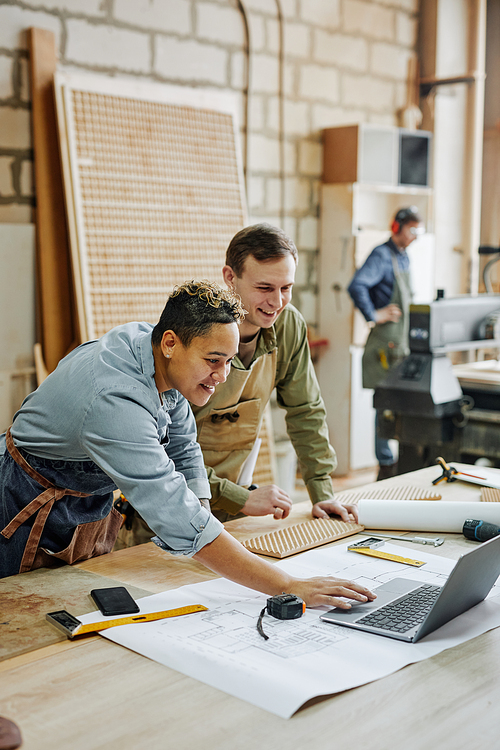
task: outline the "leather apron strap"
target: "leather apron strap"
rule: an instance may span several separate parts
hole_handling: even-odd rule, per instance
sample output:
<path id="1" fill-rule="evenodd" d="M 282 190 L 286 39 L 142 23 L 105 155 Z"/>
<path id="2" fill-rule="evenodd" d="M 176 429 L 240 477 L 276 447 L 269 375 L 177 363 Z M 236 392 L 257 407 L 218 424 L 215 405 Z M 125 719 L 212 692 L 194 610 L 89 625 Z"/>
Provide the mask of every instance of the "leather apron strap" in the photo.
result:
<path id="1" fill-rule="evenodd" d="M 36 497 L 14 517 L 0 533 L 9 540 L 15 532 L 25 521 L 36 513 L 38 513 L 27 541 L 20 567 L 19 573 L 31 570 L 47 518 L 55 502 L 65 496 L 88 497 L 90 493 L 83 493 L 57 487 L 31 467 L 15 446 L 9 427 L 6 436 L 6 447 L 13 460 L 33 479 L 47 489 Z"/>

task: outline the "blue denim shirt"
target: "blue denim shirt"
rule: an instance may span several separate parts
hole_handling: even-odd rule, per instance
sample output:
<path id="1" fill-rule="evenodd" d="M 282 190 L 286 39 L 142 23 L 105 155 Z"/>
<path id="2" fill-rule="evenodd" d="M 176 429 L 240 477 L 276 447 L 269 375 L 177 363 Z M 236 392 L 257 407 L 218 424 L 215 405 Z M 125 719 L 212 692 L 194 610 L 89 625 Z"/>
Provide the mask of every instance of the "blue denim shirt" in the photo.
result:
<path id="1" fill-rule="evenodd" d="M 14 417 L 12 435 L 16 446 L 37 457 L 53 460 L 92 461 L 108 475 L 157 535 L 159 545 L 175 553 L 192 556 L 221 533 L 223 526 L 211 513 L 200 505 L 199 498 L 210 498 L 210 490 L 200 447 L 196 441 L 196 424 L 188 402 L 174 389 L 159 395 L 154 379 L 154 361 L 151 340 L 152 325 L 145 323 L 130 323 L 113 329 L 98 340 L 83 344 L 64 358 L 53 373 L 25 401 Z M 5 451 L 5 438 L 0 443 L 0 452 Z"/>
<path id="2" fill-rule="evenodd" d="M 369 322 L 375 320 L 375 311 L 389 304 L 392 296 L 394 281 L 394 271 L 392 261 L 392 255 L 396 258 L 399 270 L 404 272 L 409 270 L 409 258 L 406 251 L 399 251 L 390 238 L 387 242 L 375 248 L 368 257 L 363 265 L 356 272 L 348 287 L 348 291 L 355 305 Z"/>

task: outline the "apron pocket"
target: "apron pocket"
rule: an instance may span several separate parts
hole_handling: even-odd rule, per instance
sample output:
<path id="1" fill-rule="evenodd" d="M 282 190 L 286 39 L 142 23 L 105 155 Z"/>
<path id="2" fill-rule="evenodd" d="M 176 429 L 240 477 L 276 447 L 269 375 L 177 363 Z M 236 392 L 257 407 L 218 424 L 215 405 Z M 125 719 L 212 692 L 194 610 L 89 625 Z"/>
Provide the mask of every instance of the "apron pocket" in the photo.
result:
<path id="1" fill-rule="evenodd" d="M 61 563 L 71 564 L 79 562 L 111 552 L 119 532 L 122 521 L 122 515 L 113 507 L 109 514 L 103 519 L 78 525 L 75 530 L 71 542 L 65 549 L 58 552 L 51 552 L 43 548 L 38 548 L 31 570 L 41 567 L 54 567 Z"/>
<path id="2" fill-rule="evenodd" d="M 198 441 L 203 450 L 222 452 L 228 452 L 252 447 L 258 435 L 262 419 L 261 398 L 238 403 L 234 406 L 221 409 L 212 409 L 208 415 L 203 419 L 198 436 Z"/>

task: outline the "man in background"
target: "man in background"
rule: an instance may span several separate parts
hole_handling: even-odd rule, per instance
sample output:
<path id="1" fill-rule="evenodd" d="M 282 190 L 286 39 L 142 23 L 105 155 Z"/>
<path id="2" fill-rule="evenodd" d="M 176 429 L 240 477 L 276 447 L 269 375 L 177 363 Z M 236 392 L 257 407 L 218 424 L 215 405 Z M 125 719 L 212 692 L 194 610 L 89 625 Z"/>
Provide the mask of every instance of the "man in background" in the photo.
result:
<path id="1" fill-rule="evenodd" d="M 362 363 L 363 387 L 375 389 L 386 376 L 389 370 L 408 353 L 408 334 L 409 308 L 412 298 L 409 257 L 406 250 L 419 234 L 424 233 L 422 220 L 415 205 L 398 210 L 391 225 L 391 236 L 387 241 L 373 250 L 364 263 L 356 272 L 348 288 L 349 293 L 356 307 L 361 311 L 371 328 L 365 347 Z M 375 451 L 379 466 L 378 481 L 397 474 L 397 463 L 387 440 L 377 436 L 377 418 L 375 428 Z"/>

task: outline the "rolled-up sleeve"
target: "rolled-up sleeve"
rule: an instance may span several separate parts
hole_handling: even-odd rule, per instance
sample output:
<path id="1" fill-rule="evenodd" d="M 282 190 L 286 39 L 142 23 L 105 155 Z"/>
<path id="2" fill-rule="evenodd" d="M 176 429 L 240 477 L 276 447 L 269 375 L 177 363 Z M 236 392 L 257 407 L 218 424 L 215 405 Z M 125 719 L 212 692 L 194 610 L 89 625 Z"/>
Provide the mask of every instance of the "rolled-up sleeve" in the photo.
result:
<path id="1" fill-rule="evenodd" d="M 161 546 L 174 554 L 191 556 L 218 537 L 224 527 L 207 509 L 201 506 L 198 497 L 209 497 L 209 487 L 199 447 L 193 438 L 196 434 L 189 405 L 182 398 L 169 414 L 173 422 L 168 429 L 172 446 L 160 444 L 156 416 L 159 406 L 146 388 L 132 387 L 105 390 L 96 395 L 86 413 L 81 432 L 82 449 L 116 484 L 162 542 Z"/>

